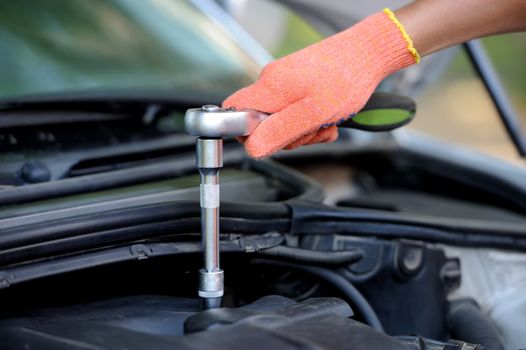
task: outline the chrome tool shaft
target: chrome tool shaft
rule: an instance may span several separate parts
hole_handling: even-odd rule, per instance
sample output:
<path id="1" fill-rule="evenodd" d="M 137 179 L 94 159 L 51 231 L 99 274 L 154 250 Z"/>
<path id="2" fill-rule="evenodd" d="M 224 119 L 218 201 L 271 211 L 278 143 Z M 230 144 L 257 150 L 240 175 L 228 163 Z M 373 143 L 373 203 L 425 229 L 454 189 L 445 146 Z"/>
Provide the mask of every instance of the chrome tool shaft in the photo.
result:
<path id="1" fill-rule="evenodd" d="M 223 165 L 223 137 L 247 136 L 269 115 L 253 110 L 244 110 L 224 109 L 214 105 L 206 105 L 198 109 L 189 109 L 185 116 L 185 129 L 191 135 L 198 136 L 196 143 L 196 159 L 200 177 L 201 232 L 204 262 L 204 267 L 200 270 L 198 294 L 205 309 L 221 307 L 224 290 L 224 274 L 220 267 L 219 251 L 220 219 L 219 211 L 220 199 L 219 172 Z"/>
<path id="2" fill-rule="evenodd" d="M 204 267 L 200 271 L 199 287 L 198 294 L 203 300 L 203 306 L 207 309 L 221 306 L 221 299 L 224 293 L 223 270 L 220 269 L 219 248 L 219 217 L 220 197 L 219 172 L 223 165 L 222 154 L 223 139 L 219 138 L 197 138 L 197 165 L 200 175 L 200 195 L 201 217 L 202 244 L 204 256 Z"/>

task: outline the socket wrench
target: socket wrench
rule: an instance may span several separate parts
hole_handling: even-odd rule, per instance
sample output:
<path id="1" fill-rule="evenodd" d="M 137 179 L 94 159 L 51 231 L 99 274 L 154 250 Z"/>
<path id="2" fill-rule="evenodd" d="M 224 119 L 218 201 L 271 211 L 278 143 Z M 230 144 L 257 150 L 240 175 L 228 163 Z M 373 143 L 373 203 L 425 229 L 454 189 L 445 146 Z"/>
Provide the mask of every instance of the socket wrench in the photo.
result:
<path id="1" fill-rule="evenodd" d="M 198 293 L 204 309 L 216 308 L 221 307 L 224 293 L 224 272 L 220 269 L 219 246 L 219 237 L 220 233 L 219 220 L 220 195 L 219 172 L 223 165 L 223 137 L 247 136 L 269 115 L 253 110 L 246 110 L 224 109 L 214 105 L 206 105 L 200 108 L 190 109 L 185 113 L 185 128 L 188 134 L 198 137 L 196 143 L 196 162 L 200 177 L 201 232 L 204 261 L 204 266 L 200 271 Z"/>
<path id="2" fill-rule="evenodd" d="M 185 115 L 185 128 L 187 133 L 197 137 L 196 154 L 197 165 L 200 175 L 201 230 L 204 261 L 204 267 L 200 271 L 198 295 L 202 298 L 204 308 L 211 308 L 220 307 L 224 290 L 224 273 L 219 264 L 219 209 L 220 201 L 219 172 L 223 165 L 222 138 L 227 137 L 249 136 L 262 121 L 266 119 L 269 115 L 265 113 L 249 109 L 226 109 L 213 105 L 206 105 L 200 108 L 188 109 Z M 393 94 L 375 92 L 371 97 L 362 110 L 355 115 L 342 121 L 338 127 L 349 128 L 370 131 L 390 131 L 409 123 L 413 118 L 415 111 L 415 104 L 411 99 Z M 382 114 L 376 114 L 378 109 Z"/>

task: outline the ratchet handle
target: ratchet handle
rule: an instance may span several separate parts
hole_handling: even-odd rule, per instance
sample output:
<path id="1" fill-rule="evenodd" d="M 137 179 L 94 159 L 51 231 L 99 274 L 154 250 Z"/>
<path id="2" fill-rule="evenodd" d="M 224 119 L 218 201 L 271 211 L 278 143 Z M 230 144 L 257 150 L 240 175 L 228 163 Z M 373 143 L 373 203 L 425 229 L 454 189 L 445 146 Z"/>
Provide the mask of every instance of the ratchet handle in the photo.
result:
<path id="1" fill-rule="evenodd" d="M 263 120 L 270 116 L 266 113 L 250 109 L 237 110 L 232 108 L 226 109 L 213 105 L 206 105 L 200 108 L 188 109 L 185 115 L 185 128 L 187 133 L 191 135 L 208 138 L 217 138 L 247 136 L 251 134 Z M 413 119 L 416 109 L 414 101 L 407 97 L 389 93 L 374 92 L 362 110 L 352 117 L 339 124 L 338 127 L 372 131 L 390 131 L 407 124 Z"/>
<path id="2" fill-rule="evenodd" d="M 338 125 L 341 128 L 348 128 L 369 131 L 391 131 L 407 124 L 413 120 L 416 112 L 416 104 L 411 98 L 395 94 L 382 92 L 374 92 L 371 96 L 366 104 L 357 114 Z"/>

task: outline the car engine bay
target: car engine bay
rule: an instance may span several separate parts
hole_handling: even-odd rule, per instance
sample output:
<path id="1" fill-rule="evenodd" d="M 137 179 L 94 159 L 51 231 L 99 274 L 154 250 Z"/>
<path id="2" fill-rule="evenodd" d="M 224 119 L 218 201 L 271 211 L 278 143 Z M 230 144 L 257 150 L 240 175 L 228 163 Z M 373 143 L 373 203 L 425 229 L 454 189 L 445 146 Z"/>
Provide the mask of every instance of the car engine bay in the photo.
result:
<path id="1" fill-rule="evenodd" d="M 105 148 L 114 155 L 87 148 L 67 150 L 67 142 L 55 139 L 63 155 L 61 161 L 50 152 L 42 152 L 38 162 L 56 170 L 55 161 L 66 169 L 55 179 L 21 187 L 22 172 L 17 181 L 5 176 L 0 221 L 3 233 L 0 242 L 1 333 L 3 348 L 82 349 L 244 348 L 321 349 L 349 348 L 366 349 L 504 349 L 519 341 L 512 326 L 521 320 L 500 296 L 516 292 L 513 305 L 524 308 L 525 300 L 517 291 L 525 277 L 519 267 L 525 242 L 523 236 L 525 202 L 511 183 L 493 178 L 499 189 L 486 187 L 488 174 L 404 149 L 389 139 L 362 147 L 344 148 L 345 136 L 334 145 L 317 146 L 262 161 L 248 159 L 236 141 L 225 141 L 225 167 L 221 173 L 221 266 L 226 270 L 224 308 L 201 311 L 196 291 L 201 249 L 199 230 L 199 182 L 195 167 L 194 139 L 181 134 L 127 153 L 124 163 L 118 147 Z M 65 167 L 69 158 L 82 152 L 84 160 Z M 12 168 L 22 168 L 26 160 L 12 156 Z M 506 269 L 512 277 L 500 280 L 498 274 Z M 496 288 L 479 290 L 482 280 Z M 119 177 L 125 170 L 130 178 Z"/>

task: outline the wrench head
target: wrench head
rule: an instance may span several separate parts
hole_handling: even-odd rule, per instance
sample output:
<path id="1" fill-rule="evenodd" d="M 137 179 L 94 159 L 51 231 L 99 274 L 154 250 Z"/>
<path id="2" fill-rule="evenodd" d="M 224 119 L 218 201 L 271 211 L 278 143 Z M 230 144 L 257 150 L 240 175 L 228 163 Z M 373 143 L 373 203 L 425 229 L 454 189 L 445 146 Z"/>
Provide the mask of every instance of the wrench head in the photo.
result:
<path id="1" fill-rule="evenodd" d="M 250 135 L 261 122 L 268 117 L 268 114 L 250 109 L 234 110 L 236 109 L 224 109 L 217 106 L 207 105 L 200 108 L 188 109 L 185 115 L 185 129 L 188 134 L 195 136 L 215 138 L 246 136 Z"/>

